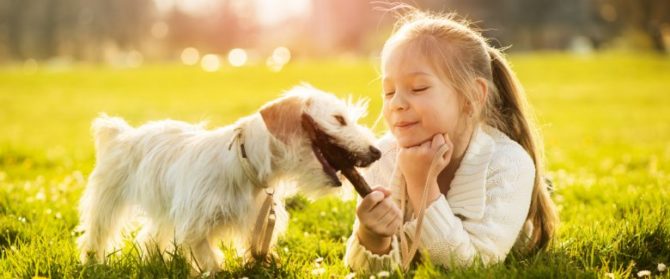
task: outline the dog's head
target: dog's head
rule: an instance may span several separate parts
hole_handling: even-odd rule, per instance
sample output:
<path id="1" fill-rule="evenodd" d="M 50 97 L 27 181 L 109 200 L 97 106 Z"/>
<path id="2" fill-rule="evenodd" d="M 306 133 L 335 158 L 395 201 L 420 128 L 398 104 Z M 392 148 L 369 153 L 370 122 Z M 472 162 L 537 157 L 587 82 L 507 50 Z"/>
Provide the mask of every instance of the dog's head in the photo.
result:
<path id="1" fill-rule="evenodd" d="M 285 166 L 300 171 L 299 179 L 304 183 L 313 183 L 323 185 L 338 186 L 342 184 L 337 172 L 348 166 L 366 167 L 381 157 L 381 153 L 374 145 L 375 138 L 370 130 L 358 124 L 358 119 L 366 114 L 366 101 L 360 101 L 352 104 L 351 100 L 346 102 L 330 94 L 303 84 L 288 91 L 285 96 L 263 107 L 260 112 L 269 131 L 274 137 L 285 144 L 290 152 L 290 159 L 283 160 L 283 164 L 295 164 L 295 166 Z"/>

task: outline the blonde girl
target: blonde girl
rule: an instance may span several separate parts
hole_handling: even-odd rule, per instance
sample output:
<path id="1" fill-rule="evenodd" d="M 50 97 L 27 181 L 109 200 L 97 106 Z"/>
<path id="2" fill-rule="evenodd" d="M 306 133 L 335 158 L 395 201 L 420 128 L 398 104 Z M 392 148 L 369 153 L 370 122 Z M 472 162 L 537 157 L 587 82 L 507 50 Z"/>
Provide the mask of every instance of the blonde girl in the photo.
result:
<path id="1" fill-rule="evenodd" d="M 447 267 L 468 265 L 478 260 L 486 264 L 502 261 L 513 248 L 529 252 L 545 248 L 554 234 L 559 218 L 543 179 L 543 150 L 523 89 L 502 53 L 490 45 L 481 34 L 451 15 L 434 14 L 413 10 L 400 19 L 382 51 L 383 117 L 390 131 L 377 143 L 383 154 L 381 159 L 369 168 L 366 178 L 371 185 L 376 185 L 375 191 L 359 201 L 353 233 L 348 240 L 345 263 L 354 270 L 371 272 L 394 269 L 402 262 L 401 255 L 412 256 L 402 252 L 414 243 L 434 263 Z M 431 175 L 431 166 L 438 171 Z"/>

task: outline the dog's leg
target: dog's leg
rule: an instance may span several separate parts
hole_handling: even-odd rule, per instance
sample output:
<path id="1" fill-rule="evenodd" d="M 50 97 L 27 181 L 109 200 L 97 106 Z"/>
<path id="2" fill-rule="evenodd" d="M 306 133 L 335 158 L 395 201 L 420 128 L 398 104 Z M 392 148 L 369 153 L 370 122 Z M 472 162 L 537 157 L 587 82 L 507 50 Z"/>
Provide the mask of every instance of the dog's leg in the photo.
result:
<path id="1" fill-rule="evenodd" d="M 129 209 L 122 193 L 122 185 L 118 183 L 118 179 L 111 179 L 108 177 L 101 177 L 97 171 L 92 174 L 84 194 L 81 200 L 79 209 L 80 217 L 80 228 L 84 231 L 78 240 L 81 262 L 86 263 L 92 255 L 99 263 L 103 261 L 111 239 L 118 237 L 121 229 L 127 220 Z"/>
<path id="2" fill-rule="evenodd" d="M 162 256 L 166 256 L 165 252 L 169 245 L 171 240 L 171 233 L 172 228 L 168 226 L 157 224 L 153 221 L 147 221 L 143 226 L 141 230 L 138 234 L 136 238 L 136 242 L 140 249 L 141 253 L 143 259 L 147 259 L 147 257 L 155 252 L 159 252 Z"/>
<path id="3" fill-rule="evenodd" d="M 211 241 L 207 239 L 201 239 L 188 246 L 193 257 L 201 271 L 206 272 L 216 272 L 221 270 L 221 266 L 223 259 L 223 255 Z"/>

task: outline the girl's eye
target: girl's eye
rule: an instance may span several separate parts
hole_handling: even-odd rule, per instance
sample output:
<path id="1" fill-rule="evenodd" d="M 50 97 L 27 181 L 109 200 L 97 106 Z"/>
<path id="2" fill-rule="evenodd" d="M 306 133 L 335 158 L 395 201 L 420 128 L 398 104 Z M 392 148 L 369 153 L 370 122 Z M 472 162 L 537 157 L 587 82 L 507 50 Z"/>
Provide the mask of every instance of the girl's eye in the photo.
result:
<path id="1" fill-rule="evenodd" d="M 395 91 L 389 91 L 391 92 L 386 92 L 383 94 L 387 97 L 393 96 L 395 93 Z"/>
<path id="2" fill-rule="evenodd" d="M 413 89 L 413 92 L 421 92 L 426 90 L 430 88 L 431 87 L 426 86 L 428 87 L 423 87 L 415 89 Z"/>

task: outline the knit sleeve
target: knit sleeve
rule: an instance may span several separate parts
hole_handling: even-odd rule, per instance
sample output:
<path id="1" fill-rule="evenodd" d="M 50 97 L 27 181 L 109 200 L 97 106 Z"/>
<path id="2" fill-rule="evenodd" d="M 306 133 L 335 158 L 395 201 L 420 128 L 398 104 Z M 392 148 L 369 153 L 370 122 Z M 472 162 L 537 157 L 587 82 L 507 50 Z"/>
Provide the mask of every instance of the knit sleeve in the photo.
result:
<path id="1" fill-rule="evenodd" d="M 447 267 L 468 265 L 479 259 L 486 265 L 503 260 L 512 248 L 522 228 L 529 209 L 531 195 L 534 183 L 535 170 L 533 162 L 529 155 L 523 150 L 514 152 L 506 152 L 497 156 L 490 164 L 486 178 L 486 197 L 483 218 L 466 218 L 453 212 L 449 202 L 443 195 L 429 206 L 425 212 L 421 236 L 421 247 L 427 251 L 430 259 L 435 263 Z M 413 242 L 416 226 L 416 219 L 405 224 L 404 230 Z"/>
<path id="2" fill-rule="evenodd" d="M 373 273 L 384 270 L 389 271 L 396 269 L 400 260 L 399 244 L 396 236 L 392 237 L 391 249 L 387 254 L 381 255 L 373 253 L 360 244 L 357 234 L 358 222 L 356 219 L 352 235 L 348 238 L 344 261 L 345 265 L 356 271 Z"/>

